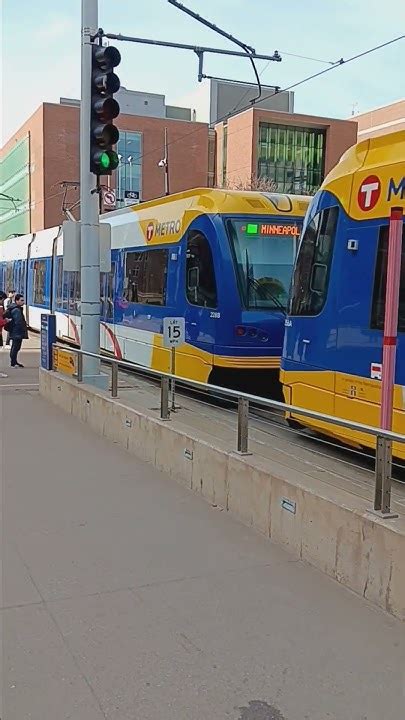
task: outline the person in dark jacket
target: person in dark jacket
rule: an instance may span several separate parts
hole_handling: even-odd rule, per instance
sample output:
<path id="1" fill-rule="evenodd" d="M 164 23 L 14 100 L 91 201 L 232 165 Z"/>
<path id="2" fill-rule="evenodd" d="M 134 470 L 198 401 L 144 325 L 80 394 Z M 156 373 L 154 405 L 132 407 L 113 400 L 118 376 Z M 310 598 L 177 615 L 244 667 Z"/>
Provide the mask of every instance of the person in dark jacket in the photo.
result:
<path id="1" fill-rule="evenodd" d="M 12 304 L 14 303 L 15 294 L 15 290 L 9 290 L 7 295 L 5 299 L 4 300 L 4 310 L 7 311 L 8 307 Z M 6 340 L 5 344 L 6 346 L 10 345 L 10 339 L 9 332 L 7 332 L 6 336 Z"/>
<path id="2" fill-rule="evenodd" d="M 4 301 L 6 300 L 7 296 L 3 291 L 0 291 L 0 348 L 4 347 L 3 346 L 3 328 L 5 328 L 7 324 L 7 320 L 4 319 L 5 308 L 4 307 Z"/>
<path id="3" fill-rule="evenodd" d="M 18 353 L 21 348 L 23 340 L 28 338 L 27 324 L 23 313 L 24 297 L 18 293 L 15 296 L 15 301 L 7 309 L 5 316 L 11 320 L 8 327 L 11 342 L 10 359 L 11 367 L 16 367 L 23 368 L 22 364 L 18 362 Z"/>

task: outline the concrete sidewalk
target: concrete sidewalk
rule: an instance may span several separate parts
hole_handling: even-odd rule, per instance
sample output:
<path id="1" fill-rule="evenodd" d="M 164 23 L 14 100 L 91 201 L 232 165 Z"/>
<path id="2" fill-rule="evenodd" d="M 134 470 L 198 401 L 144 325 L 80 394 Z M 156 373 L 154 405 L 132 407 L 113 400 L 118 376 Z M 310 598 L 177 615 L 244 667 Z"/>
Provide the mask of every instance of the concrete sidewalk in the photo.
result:
<path id="1" fill-rule="evenodd" d="M 297 720 L 398 720 L 403 717 L 405 703 L 404 684 L 405 651 L 404 624 L 383 613 L 248 529 L 170 479 L 107 442 L 40 398 L 36 389 L 38 354 L 27 349 L 21 357 L 27 367 L 0 381 L 1 398 L 3 513 L 3 582 L 2 593 L 3 647 L 3 720 Z"/>

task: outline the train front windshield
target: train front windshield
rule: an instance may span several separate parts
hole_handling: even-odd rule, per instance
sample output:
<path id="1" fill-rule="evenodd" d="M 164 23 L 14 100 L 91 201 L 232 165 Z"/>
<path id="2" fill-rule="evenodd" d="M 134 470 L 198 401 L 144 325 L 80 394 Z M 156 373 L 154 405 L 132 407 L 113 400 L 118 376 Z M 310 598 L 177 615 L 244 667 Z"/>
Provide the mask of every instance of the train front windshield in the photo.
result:
<path id="1" fill-rule="evenodd" d="M 275 309 L 286 310 L 287 303 L 298 239 L 301 231 L 302 223 L 298 221 L 280 222 L 277 218 L 273 220 L 258 220 L 249 218 L 249 220 L 231 219 L 227 220 L 227 229 L 232 248 L 241 297 L 247 309 Z"/>

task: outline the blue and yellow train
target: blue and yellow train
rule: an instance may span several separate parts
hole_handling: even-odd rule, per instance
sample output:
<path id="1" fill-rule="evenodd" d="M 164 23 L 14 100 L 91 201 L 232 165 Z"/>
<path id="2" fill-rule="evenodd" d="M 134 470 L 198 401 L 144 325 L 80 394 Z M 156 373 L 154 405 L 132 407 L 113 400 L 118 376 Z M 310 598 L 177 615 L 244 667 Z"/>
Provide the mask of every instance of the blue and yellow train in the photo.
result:
<path id="1" fill-rule="evenodd" d="M 364 424 L 378 426 L 380 407 L 389 219 L 392 206 L 405 208 L 405 130 L 392 134 L 363 141 L 347 151 L 326 179 L 311 204 L 306 217 L 293 275 L 281 368 L 281 378 L 286 402 L 299 406 Z M 405 232 L 403 234 L 396 369 L 393 416 L 393 430 L 405 435 Z M 351 444 L 374 447 L 373 440 L 370 436 L 298 416 L 289 420 L 313 428 Z M 395 455 L 405 460 L 405 445 L 399 444 L 393 448 Z"/>
<path id="2" fill-rule="evenodd" d="M 304 216 L 309 204 L 309 198 L 258 192 L 243 192 L 203 188 L 184 192 L 103 215 L 100 221 L 111 223 L 111 272 L 100 274 L 100 344 L 102 349 L 118 357 L 160 370 L 170 370 L 170 352 L 162 346 L 163 317 L 184 316 L 186 323 L 186 342 L 177 352 L 176 371 L 180 376 L 264 393 L 271 387 L 273 376 L 278 376 L 284 329 L 284 321 L 293 265 Z M 63 231 L 57 227 L 19 238 L 11 238 L 0 245 L 0 288 L 22 291 L 26 295 L 28 323 L 34 329 L 39 329 L 41 312 L 56 313 L 58 338 L 80 344 L 80 273 L 63 270 Z"/>

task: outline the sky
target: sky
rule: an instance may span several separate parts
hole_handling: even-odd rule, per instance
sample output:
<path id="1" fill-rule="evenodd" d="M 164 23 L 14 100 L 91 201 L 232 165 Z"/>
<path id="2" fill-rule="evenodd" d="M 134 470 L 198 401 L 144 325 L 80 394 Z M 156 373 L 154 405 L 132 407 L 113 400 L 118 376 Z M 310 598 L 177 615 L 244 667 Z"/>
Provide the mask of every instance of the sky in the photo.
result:
<path id="1" fill-rule="evenodd" d="M 262 83 L 285 87 L 327 67 L 326 63 L 349 57 L 405 33 L 405 0 L 300 0 L 182 0 L 186 5 L 255 48 L 257 52 L 271 55 L 277 49 L 283 57 L 282 63 L 257 61 Z M 2 145 L 42 101 L 58 102 L 60 97 L 80 97 L 80 0 L 0 0 L 2 17 L 2 114 L 1 131 Z M 405 96 L 405 76 L 404 71 L 405 39 L 302 85 L 295 90 L 295 112 L 341 118 L 401 99 Z M 197 80 L 197 59 L 194 53 L 119 42 L 122 59 L 117 72 L 125 88 L 165 94 L 167 103 L 196 108 L 198 120 L 208 120 L 208 81 L 199 84 Z M 233 48 L 229 42 L 185 15 L 164 0 L 99 0 L 99 25 L 107 32 L 200 45 Z M 253 72 L 248 60 L 211 55 L 206 57 L 204 70 L 206 74 L 248 81 L 253 81 Z M 289 54 L 305 56 L 314 60 L 293 57 Z"/>

